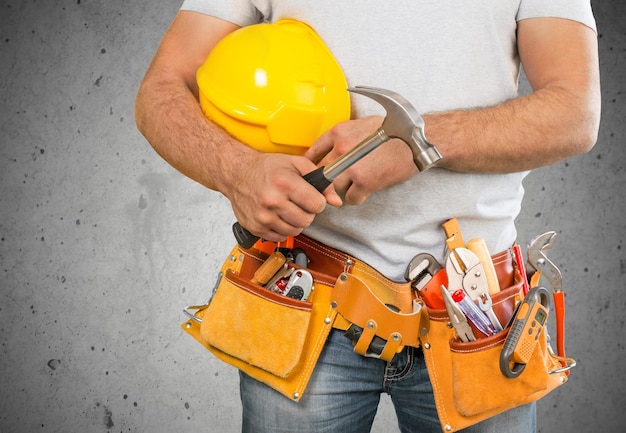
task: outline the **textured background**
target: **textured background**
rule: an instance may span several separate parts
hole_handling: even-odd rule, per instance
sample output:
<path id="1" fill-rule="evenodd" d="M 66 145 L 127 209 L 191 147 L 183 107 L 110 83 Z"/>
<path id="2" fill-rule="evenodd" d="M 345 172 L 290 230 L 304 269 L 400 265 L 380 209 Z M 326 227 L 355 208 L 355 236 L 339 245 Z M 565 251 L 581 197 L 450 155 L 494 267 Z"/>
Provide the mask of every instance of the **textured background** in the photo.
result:
<path id="1" fill-rule="evenodd" d="M 138 84 L 179 2 L 101 0 L 0 0 L 0 432 L 146 432 L 195 431 L 232 433 L 239 430 L 240 419 L 236 371 L 219 362 L 180 330 L 183 306 L 206 301 L 220 263 L 234 242 L 230 234 L 232 215 L 226 200 L 176 173 L 153 152 L 134 127 L 133 103 Z M 623 169 L 626 103 L 626 5 L 619 0 L 594 2 L 598 22 L 603 84 L 603 120 L 598 144 L 589 154 L 537 171 L 527 179 L 525 208 L 519 219 L 520 241 L 523 245 L 535 235 L 554 228 L 560 234 L 550 256 L 563 268 L 568 310 L 568 352 L 579 361 L 569 383 L 546 398 L 540 408 L 539 423 L 541 432 L 622 431 L 626 404 L 623 372 L 626 294 L 623 281 L 626 273 L 624 206 L 625 174 Z M 395 433 L 393 410 L 385 397 L 373 431 Z"/>

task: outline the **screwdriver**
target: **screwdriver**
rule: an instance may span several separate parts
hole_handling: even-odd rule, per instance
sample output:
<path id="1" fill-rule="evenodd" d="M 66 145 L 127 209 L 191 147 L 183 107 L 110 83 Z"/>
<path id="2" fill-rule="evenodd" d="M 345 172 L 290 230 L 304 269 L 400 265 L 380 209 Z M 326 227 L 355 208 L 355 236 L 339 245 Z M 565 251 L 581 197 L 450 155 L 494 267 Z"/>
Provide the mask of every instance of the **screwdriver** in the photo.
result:
<path id="1" fill-rule="evenodd" d="M 487 317 L 471 299 L 467 297 L 465 291 L 462 289 L 458 289 L 452 293 L 452 298 L 463 312 L 468 319 L 484 334 L 487 336 L 493 335 L 497 332 Z"/>

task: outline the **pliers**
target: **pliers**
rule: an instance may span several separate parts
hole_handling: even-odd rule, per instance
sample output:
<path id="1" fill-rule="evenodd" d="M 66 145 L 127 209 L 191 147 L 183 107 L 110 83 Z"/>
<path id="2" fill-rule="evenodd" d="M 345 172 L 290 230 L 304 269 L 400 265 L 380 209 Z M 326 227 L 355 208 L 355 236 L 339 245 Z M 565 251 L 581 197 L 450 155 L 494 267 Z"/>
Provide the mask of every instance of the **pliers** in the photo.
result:
<path id="1" fill-rule="evenodd" d="M 483 313 L 486 315 L 494 329 L 499 332 L 503 330 L 502 326 L 492 309 L 492 302 L 489 290 L 489 284 L 484 270 L 484 266 L 477 255 L 469 249 L 459 247 L 452 250 L 448 257 L 446 264 L 446 272 L 448 276 L 448 290 L 452 292 L 461 288 L 465 291 L 472 301 L 478 304 Z"/>
<path id="2" fill-rule="evenodd" d="M 450 321 L 455 330 L 458 337 L 462 342 L 468 342 L 477 340 L 471 328 L 465 315 L 452 298 L 451 294 L 445 286 L 442 284 L 440 288 L 442 295 Z"/>
<path id="3" fill-rule="evenodd" d="M 479 300 L 484 293 L 489 294 L 488 283 L 485 274 L 484 268 L 480 260 L 473 252 L 465 248 L 459 247 L 452 250 L 449 255 L 446 264 L 446 271 L 448 278 L 448 290 L 452 292 L 459 289 L 464 289 L 469 297 L 474 301 Z"/>
<path id="4" fill-rule="evenodd" d="M 564 296 L 562 281 L 562 275 L 559 269 L 546 255 L 553 246 L 557 233 L 551 230 L 532 239 L 527 249 L 527 269 L 534 272 L 530 283 L 531 287 L 538 286 L 541 274 L 545 277 L 549 283 L 553 291 L 553 295 L 557 336 L 557 352 L 559 356 L 565 357 L 564 328 L 565 311 Z"/>
<path id="5" fill-rule="evenodd" d="M 531 286 L 537 286 L 539 278 L 538 272 L 548 280 L 551 287 L 554 292 L 560 292 L 563 290 L 562 285 L 562 274 L 558 268 L 546 255 L 551 249 L 554 243 L 557 234 L 553 230 L 540 235 L 532 239 L 527 249 L 527 268 L 535 272 L 532 278 Z"/>

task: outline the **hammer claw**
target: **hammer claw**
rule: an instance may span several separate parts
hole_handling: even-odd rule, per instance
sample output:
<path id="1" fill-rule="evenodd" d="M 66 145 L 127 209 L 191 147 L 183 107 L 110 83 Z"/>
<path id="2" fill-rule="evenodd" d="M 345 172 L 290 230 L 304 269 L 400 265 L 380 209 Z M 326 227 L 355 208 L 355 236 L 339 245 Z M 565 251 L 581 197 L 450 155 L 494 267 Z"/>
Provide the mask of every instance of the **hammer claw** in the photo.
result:
<path id="1" fill-rule="evenodd" d="M 397 138 L 405 142 L 409 147 L 413 155 L 413 160 L 419 171 L 424 171 L 438 163 L 443 158 L 439 152 L 426 138 L 424 132 L 425 124 L 422 117 L 408 100 L 398 93 L 385 89 L 364 86 L 348 87 L 348 91 L 366 96 L 376 101 L 385 109 L 387 114 L 379 130 L 383 132 L 388 139 Z"/>

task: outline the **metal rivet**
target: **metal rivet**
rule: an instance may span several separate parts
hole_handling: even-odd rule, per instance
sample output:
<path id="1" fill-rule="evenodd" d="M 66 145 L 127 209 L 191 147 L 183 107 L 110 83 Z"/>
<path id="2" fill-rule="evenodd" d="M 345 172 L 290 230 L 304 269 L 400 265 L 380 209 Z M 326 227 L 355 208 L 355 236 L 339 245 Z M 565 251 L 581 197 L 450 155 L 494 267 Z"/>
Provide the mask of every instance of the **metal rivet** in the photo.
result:
<path id="1" fill-rule="evenodd" d="M 337 307 L 337 303 L 336 301 L 332 301 L 331 303 L 331 307 L 334 309 L 338 308 Z"/>
<path id="2" fill-rule="evenodd" d="M 192 325 L 191 322 L 187 322 L 186 324 L 186 328 L 189 329 L 193 326 Z"/>
<path id="3" fill-rule="evenodd" d="M 230 261 L 235 261 L 235 256 L 233 255 L 230 256 Z"/>
<path id="4" fill-rule="evenodd" d="M 452 431 L 452 427 L 448 424 L 446 424 L 444 428 L 445 428 L 446 431 Z"/>
<path id="5" fill-rule="evenodd" d="M 393 341 L 397 341 L 396 342 L 400 340 L 400 336 L 396 334 L 396 335 L 393 336 Z"/>
<path id="6" fill-rule="evenodd" d="M 540 258 L 537 260 L 537 264 L 541 266 L 544 266 L 546 264 L 546 260 L 544 258 Z"/>
<path id="7" fill-rule="evenodd" d="M 427 328 L 422 328 L 421 330 L 421 334 L 424 335 L 426 335 L 428 332 Z"/>
<path id="8" fill-rule="evenodd" d="M 424 348 L 428 350 L 431 347 L 429 343 L 425 343 L 424 346 Z"/>
<path id="9" fill-rule="evenodd" d="M 368 321 L 367 324 L 368 329 L 373 329 L 374 327 L 374 323 L 372 321 Z"/>
<path id="10" fill-rule="evenodd" d="M 327 324 L 327 325 L 331 323 L 331 319 L 327 317 L 326 319 L 325 317 L 324 323 Z"/>
<path id="11" fill-rule="evenodd" d="M 480 271 L 476 271 L 475 274 L 475 275 L 477 278 L 481 276 L 481 272 Z"/>
<path id="12" fill-rule="evenodd" d="M 354 263 L 352 259 L 348 258 L 349 259 L 346 259 L 344 263 L 345 263 L 346 266 L 350 266 Z"/>
<path id="13" fill-rule="evenodd" d="M 240 255 L 239 258 L 240 261 L 243 261 L 244 260 L 244 256 L 242 255 Z"/>
<path id="14" fill-rule="evenodd" d="M 299 398 L 299 392 L 298 394 L 297 392 L 293 394 L 293 399 L 296 400 Z"/>
<path id="15" fill-rule="evenodd" d="M 342 280 L 340 281 L 345 281 L 347 280 L 347 276 L 345 274 L 341 274 L 340 279 Z"/>
<path id="16" fill-rule="evenodd" d="M 447 327 L 451 329 L 453 328 L 453 324 L 451 322 L 447 322 Z"/>

